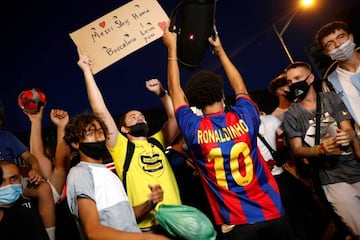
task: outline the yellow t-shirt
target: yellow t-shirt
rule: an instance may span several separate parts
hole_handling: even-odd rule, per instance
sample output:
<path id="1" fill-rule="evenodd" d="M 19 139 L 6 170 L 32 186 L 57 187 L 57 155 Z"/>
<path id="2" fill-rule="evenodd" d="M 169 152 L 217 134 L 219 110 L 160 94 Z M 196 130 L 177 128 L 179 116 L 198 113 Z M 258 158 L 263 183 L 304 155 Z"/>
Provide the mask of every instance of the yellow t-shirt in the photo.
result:
<path id="1" fill-rule="evenodd" d="M 132 141 L 135 145 L 134 153 L 133 154 L 126 177 L 127 193 L 129 200 L 134 207 L 147 201 L 149 192 L 151 192 L 148 186 L 150 184 L 159 184 L 162 188 L 164 192 L 164 196 L 163 201 L 156 205 L 156 210 L 160 204 L 181 204 L 181 201 L 178 187 L 172 168 L 163 151 L 156 146 L 150 143 L 146 140 L 137 140 Z M 127 146 L 128 139 L 120 133 L 118 133 L 117 141 L 113 149 L 108 149 L 113 159 L 117 174 L 122 179 L 123 167 L 126 156 Z M 151 227 L 157 224 L 155 217 L 155 211 L 151 211 L 139 224 L 139 228 L 146 228 Z M 150 137 L 156 138 L 163 146 L 163 136 L 160 130 L 159 132 Z"/>

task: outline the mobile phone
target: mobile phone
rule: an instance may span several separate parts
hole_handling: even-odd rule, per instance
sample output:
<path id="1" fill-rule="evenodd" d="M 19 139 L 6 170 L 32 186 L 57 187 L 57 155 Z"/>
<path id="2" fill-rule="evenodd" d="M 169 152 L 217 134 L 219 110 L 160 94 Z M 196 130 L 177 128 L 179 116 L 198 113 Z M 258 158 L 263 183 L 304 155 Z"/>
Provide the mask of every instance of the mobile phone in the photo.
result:
<path id="1" fill-rule="evenodd" d="M 328 133 L 330 137 L 335 137 L 337 133 L 337 127 L 333 125 L 330 125 L 328 128 L 327 133 Z"/>

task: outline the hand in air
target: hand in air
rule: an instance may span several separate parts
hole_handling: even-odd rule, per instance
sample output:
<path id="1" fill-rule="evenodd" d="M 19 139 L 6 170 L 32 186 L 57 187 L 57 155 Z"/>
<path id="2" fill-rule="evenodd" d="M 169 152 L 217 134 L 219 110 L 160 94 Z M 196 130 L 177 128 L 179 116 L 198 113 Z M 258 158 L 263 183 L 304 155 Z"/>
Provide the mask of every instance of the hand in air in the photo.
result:
<path id="1" fill-rule="evenodd" d="M 147 81 L 146 82 L 145 84 L 147 89 L 152 92 L 156 94 L 157 95 L 159 95 L 161 91 L 163 88 L 161 82 L 157 79 L 151 79 Z"/>
<path id="2" fill-rule="evenodd" d="M 59 109 L 52 109 L 50 113 L 50 117 L 52 122 L 57 126 L 65 127 L 65 126 L 68 122 L 69 121 L 69 117 L 67 111 Z"/>
<path id="3" fill-rule="evenodd" d="M 79 47 L 78 46 L 77 50 L 79 58 L 78 62 L 77 63 L 79 67 L 84 71 L 82 72 L 91 71 L 92 69 L 92 62 L 90 58 L 86 55 L 82 53 Z"/>

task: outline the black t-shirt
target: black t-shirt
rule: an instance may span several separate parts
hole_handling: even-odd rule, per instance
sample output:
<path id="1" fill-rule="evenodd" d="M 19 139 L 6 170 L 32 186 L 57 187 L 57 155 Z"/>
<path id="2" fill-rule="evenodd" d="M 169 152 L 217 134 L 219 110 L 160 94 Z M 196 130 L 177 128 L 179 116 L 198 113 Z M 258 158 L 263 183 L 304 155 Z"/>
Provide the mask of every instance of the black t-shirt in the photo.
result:
<path id="1" fill-rule="evenodd" d="M 24 207 L 15 207 L 9 208 L 1 208 L 4 212 L 3 218 L 0 221 L 0 234 L 2 240 L 49 240 L 47 233 L 38 215 L 31 209 Z"/>

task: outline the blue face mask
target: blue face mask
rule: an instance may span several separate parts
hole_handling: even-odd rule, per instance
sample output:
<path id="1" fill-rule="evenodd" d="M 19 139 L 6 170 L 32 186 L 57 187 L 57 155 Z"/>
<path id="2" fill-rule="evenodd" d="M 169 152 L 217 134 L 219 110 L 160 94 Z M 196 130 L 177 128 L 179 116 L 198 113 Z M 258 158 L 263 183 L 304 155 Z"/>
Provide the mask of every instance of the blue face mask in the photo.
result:
<path id="1" fill-rule="evenodd" d="M 14 203 L 21 195 L 23 191 L 22 189 L 22 185 L 20 184 L 9 184 L 9 185 L 2 187 L 0 187 L 0 206 L 7 205 Z"/>

